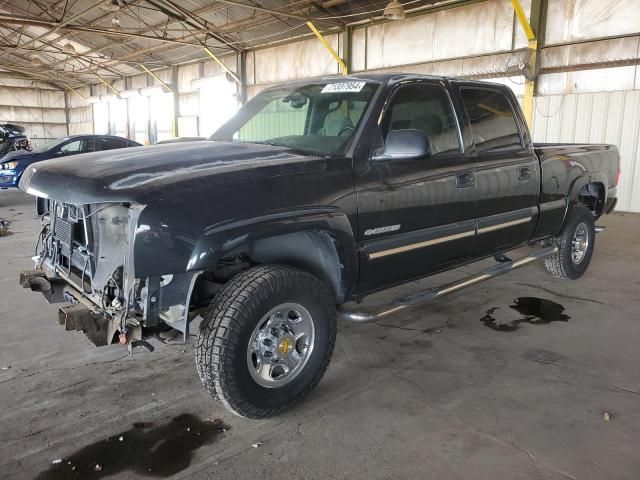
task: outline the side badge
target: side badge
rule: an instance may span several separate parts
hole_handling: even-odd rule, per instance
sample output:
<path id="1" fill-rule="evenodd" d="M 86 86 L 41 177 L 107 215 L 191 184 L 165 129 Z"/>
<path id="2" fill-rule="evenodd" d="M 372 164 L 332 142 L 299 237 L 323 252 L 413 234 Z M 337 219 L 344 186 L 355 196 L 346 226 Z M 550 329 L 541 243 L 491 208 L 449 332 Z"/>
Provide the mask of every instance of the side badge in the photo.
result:
<path id="1" fill-rule="evenodd" d="M 397 231 L 401 228 L 401 224 L 395 224 L 397 225 L 392 225 L 374 228 L 372 229 L 367 229 L 364 233 L 365 236 L 377 235 L 379 234 L 392 232 Z"/>

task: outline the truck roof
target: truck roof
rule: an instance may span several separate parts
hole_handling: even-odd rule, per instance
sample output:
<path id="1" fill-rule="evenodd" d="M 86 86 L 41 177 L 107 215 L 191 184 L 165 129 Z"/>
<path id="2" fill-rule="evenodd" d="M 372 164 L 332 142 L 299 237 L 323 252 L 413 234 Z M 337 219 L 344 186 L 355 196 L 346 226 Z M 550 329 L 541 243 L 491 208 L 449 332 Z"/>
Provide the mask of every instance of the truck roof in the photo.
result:
<path id="1" fill-rule="evenodd" d="M 343 76 L 337 75 L 325 76 L 296 80 L 283 83 L 287 85 L 307 84 L 313 82 L 333 82 L 341 80 L 344 81 L 371 81 L 383 83 L 394 82 L 413 79 L 422 79 L 448 81 L 450 80 L 463 81 L 480 85 L 490 85 L 503 88 L 507 88 L 503 84 L 478 80 L 471 80 L 455 77 L 442 76 L 413 73 L 394 72 L 380 73 L 369 73 L 364 72 Z M 283 84 L 273 85 L 276 87 Z"/>

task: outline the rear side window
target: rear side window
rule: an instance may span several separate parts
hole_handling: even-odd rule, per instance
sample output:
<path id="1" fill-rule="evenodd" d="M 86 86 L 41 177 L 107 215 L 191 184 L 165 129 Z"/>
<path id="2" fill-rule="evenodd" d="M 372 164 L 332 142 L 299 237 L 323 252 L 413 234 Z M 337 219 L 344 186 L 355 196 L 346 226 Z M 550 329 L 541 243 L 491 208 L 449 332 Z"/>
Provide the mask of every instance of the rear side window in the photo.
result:
<path id="1" fill-rule="evenodd" d="M 99 141 L 101 150 L 106 150 L 123 148 L 127 147 L 127 143 L 123 140 L 111 138 L 100 138 Z"/>
<path id="2" fill-rule="evenodd" d="M 443 88 L 433 85 L 418 83 L 401 87 L 394 96 L 381 126 L 385 138 L 390 130 L 415 129 L 419 130 L 431 140 L 432 155 L 447 153 L 459 152 L 460 147 L 458 137 L 458 132 L 456 120 L 450 101 Z"/>
<path id="3" fill-rule="evenodd" d="M 477 151 L 482 152 L 487 151 L 522 147 L 520 134 L 514 112 L 506 96 L 499 91 L 479 88 L 463 88 L 461 92 L 464 105 L 468 115 L 473 136 Z"/>

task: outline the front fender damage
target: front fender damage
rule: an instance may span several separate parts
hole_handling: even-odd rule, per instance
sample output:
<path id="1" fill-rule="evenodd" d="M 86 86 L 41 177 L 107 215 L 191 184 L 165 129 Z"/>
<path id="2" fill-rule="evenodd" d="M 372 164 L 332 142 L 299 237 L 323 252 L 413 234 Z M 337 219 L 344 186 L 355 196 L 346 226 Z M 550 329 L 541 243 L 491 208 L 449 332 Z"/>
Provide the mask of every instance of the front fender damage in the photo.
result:
<path id="1" fill-rule="evenodd" d="M 187 339 L 189 322 L 193 317 L 189 311 L 191 294 L 200 272 L 136 277 L 133 256 L 137 221 L 143 207 L 123 204 L 73 205 L 52 200 L 44 217 L 35 270 L 21 272 L 20 285 L 43 294 L 48 303 L 63 303 L 58 312 L 57 320 L 68 331 L 82 331 L 97 346 L 109 345 L 115 342 L 128 345 L 170 327 L 182 333 L 183 341 Z"/>

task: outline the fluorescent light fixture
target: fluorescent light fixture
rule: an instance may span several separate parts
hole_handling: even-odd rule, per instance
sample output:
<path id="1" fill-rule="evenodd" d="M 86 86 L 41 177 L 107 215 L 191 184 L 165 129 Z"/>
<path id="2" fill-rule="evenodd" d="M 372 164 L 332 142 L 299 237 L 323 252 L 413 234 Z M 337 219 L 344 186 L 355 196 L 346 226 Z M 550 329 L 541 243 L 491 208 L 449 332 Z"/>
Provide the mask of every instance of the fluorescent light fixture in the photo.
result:
<path id="1" fill-rule="evenodd" d="M 109 12 L 115 12 L 119 10 L 120 9 L 120 5 L 118 4 L 117 0 L 113 0 L 109 2 L 102 5 L 103 6 L 100 7 Z"/>
<path id="2" fill-rule="evenodd" d="M 388 3 L 383 12 L 383 18 L 390 20 L 400 20 L 405 18 L 405 13 L 404 8 L 401 3 L 397 0 L 393 0 Z"/>
<path id="3" fill-rule="evenodd" d="M 91 96 L 87 98 L 87 103 L 93 104 L 95 103 L 99 103 L 100 101 L 100 97 L 98 96 Z"/>
<path id="4" fill-rule="evenodd" d="M 62 49 L 63 53 L 67 54 L 72 55 L 76 53 L 75 47 L 70 43 L 67 43 L 63 45 Z"/>
<path id="5" fill-rule="evenodd" d="M 120 21 L 117 17 L 114 16 L 111 20 L 112 28 L 113 30 L 120 31 L 122 30 L 122 27 Z"/>

